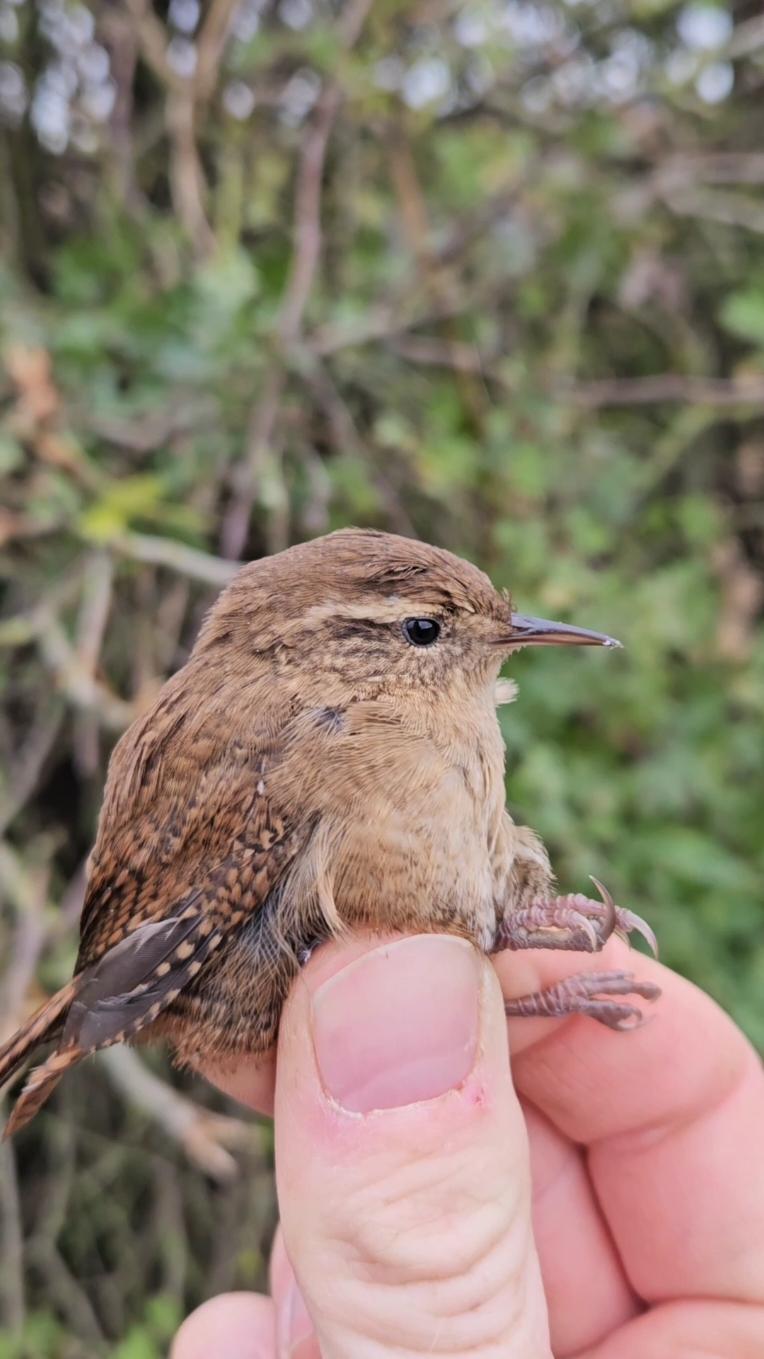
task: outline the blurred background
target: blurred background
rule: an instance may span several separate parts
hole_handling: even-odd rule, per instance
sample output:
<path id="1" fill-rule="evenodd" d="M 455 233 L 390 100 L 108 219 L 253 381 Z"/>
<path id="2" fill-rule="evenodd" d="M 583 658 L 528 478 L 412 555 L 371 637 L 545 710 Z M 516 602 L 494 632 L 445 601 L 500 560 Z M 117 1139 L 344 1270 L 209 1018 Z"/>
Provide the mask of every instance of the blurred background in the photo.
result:
<path id="1" fill-rule="evenodd" d="M 153 6 L 145 0 L 0 0 L 0 597 L 0 930 L 2 1023 L 7 1030 L 71 972 L 84 871 L 111 745 L 187 654 L 204 611 L 237 562 L 351 522 L 420 536 L 478 560 L 524 609 L 611 631 L 627 644 L 620 655 L 525 653 L 512 664 L 520 700 L 503 711 L 511 810 L 543 833 L 565 890 L 584 890 L 592 872 L 657 928 L 665 960 L 699 982 L 764 1046 L 764 943 L 762 797 L 764 471 L 764 22 L 759 4 L 489 0 L 173 0 Z M 113 1051 L 71 1076 L 35 1123 L 0 1155 L 0 1359 L 158 1359 L 181 1313 L 214 1291 L 260 1284 L 275 1214 L 268 1133 L 155 1055 Z"/>

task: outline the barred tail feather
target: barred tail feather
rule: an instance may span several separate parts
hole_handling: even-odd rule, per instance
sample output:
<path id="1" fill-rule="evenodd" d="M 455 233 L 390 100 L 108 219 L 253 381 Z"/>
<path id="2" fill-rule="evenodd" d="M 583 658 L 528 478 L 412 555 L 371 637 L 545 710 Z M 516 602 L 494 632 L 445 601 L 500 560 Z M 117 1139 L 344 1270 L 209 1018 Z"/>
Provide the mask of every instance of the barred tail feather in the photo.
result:
<path id="1" fill-rule="evenodd" d="M 0 1048 L 0 1085 L 4 1084 L 31 1055 L 36 1047 L 52 1038 L 62 1025 L 80 986 L 79 979 L 74 978 L 38 1009 Z"/>
<path id="2" fill-rule="evenodd" d="M 38 1009 L 0 1048 L 0 1085 L 6 1083 L 32 1055 L 38 1046 L 59 1035 L 68 1015 L 71 1005 L 80 988 L 80 978 L 74 978 Z M 12 1112 L 4 1133 L 6 1137 L 27 1123 L 48 1097 L 63 1073 L 77 1058 L 73 1058 L 71 1046 L 61 1051 L 57 1051 L 39 1068 L 31 1074 Z"/>
<path id="3" fill-rule="evenodd" d="M 3 1132 L 3 1139 L 8 1138 L 20 1130 L 32 1119 L 49 1097 L 65 1072 L 78 1062 L 84 1054 L 78 1046 L 70 1046 L 53 1053 L 44 1064 L 32 1072 L 14 1106 Z"/>

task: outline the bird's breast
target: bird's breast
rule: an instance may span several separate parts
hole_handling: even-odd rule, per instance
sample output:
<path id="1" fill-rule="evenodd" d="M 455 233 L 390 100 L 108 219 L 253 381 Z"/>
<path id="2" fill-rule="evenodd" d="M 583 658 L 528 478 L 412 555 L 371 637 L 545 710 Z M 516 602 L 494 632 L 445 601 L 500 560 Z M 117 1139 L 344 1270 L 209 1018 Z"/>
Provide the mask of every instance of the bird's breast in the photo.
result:
<path id="1" fill-rule="evenodd" d="M 387 930 L 457 931 L 489 948 L 496 926 L 490 854 L 504 806 L 503 749 L 497 728 L 463 734 L 458 744 L 434 741 L 426 735 L 390 725 L 382 740 L 377 729 L 359 730 L 326 769 L 326 818 L 331 829 L 326 851 L 328 876 L 338 917 L 348 925 Z"/>

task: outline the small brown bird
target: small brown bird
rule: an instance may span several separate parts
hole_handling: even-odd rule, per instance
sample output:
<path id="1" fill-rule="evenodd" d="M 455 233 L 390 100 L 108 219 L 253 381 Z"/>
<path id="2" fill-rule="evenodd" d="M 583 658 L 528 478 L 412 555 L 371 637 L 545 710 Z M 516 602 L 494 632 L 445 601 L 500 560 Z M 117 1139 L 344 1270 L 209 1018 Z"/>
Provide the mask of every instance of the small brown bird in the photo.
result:
<path id="1" fill-rule="evenodd" d="M 459 933 L 484 951 L 534 947 L 598 950 L 613 931 L 639 930 L 654 945 L 650 928 L 600 890 L 603 900 L 555 895 L 548 857 L 536 834 L 515 824 L 504 806 L 504 749 L 495 712 L 496 682 L 506 656 L 523 645 L 619 645 L 606 635 L 519 614 L 479 569 L 446 551 L 393 535 L 351 528 L 245 566 L 212 607 L 187 664 L 165 685 L 150 711 L 133 724 L 114 749 L 89 871 L 75 974 L 0 1050 L 0 1083 L 13 1074 L 39 1044 L 55 1041 L 53 1053 L 28 1079 L 6 1128 L 15 1132 L 35 1114 L 65 1071 L 91 1052 L 118 1043 L 169 1039 L 179 1061 L 195 1064 L 262 1052 L 274 1042 L 287 989 L 313 945 L 349 930 Z M 617 1029 L 640 1021 L 640 1009 L 616 999 L 631 993 L 653 1000 L 658 990 L 620 971 L 578 976 L 507 1005 L 510 1014 L 588 1014 Z"/>

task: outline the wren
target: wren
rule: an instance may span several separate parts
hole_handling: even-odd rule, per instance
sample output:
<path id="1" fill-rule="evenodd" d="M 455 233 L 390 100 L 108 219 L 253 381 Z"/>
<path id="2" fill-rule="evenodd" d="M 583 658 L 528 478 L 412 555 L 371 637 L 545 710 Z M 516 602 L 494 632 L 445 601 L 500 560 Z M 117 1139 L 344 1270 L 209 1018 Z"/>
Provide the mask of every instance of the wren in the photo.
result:
<path id="1" fill-rule="evenodd" d="M 638 930 L 654 945 L 650 928 L 598 886 L 602 900 L 555 894 L 548 855 L 534 831 L 514 823 L 504 804 L 504 750 L 495 708 L 498 671 L 508 655 L 524 645 L 620 645 L 604 634 L 520 614 L 480 569 L 444 550 L 386 533 L 348 528 L 244 566 L 212 606 L 187 663 L 165 684 L 152 707 L 127 730 L 113 750 L 88 876 L 74 977 L 0 1049 L 0 1082 L 12 1075 L 39 1044 L 54 1042 L 53 1054 L 29 1076 L 5 1130 L 15 1132 L 35 1114 L 66 1070 L 87 1055 L 112 1044 L 168 1040 L 178 1060 L 195 1066 L 263 1052 L 275 1042 L 283 1000 L 304 958 L 316 944 L 351 931 L 454 932 L 487 953 L 507 948 L 600 949 L 611 933 Z M 654 999 L 658 989 L 621 971 L 579 975 L 506 1005 L 509 1014 L 587 1014 L 616 1029 L 639 1023 L 641 1012 L 625 995 Z"/>

